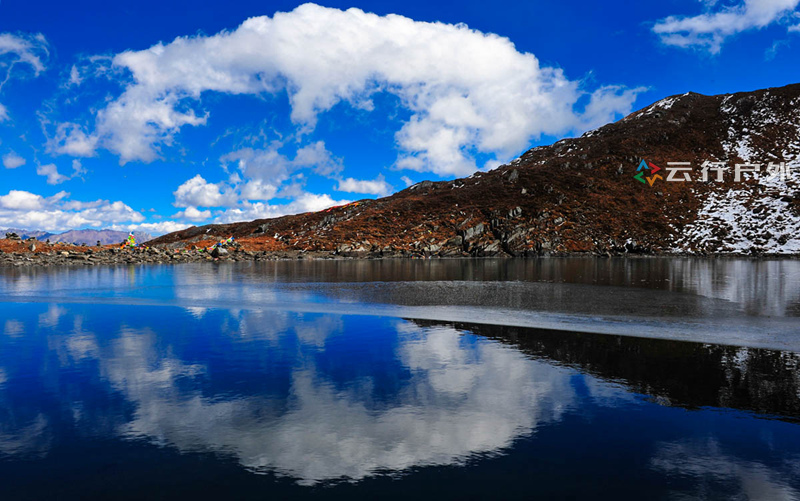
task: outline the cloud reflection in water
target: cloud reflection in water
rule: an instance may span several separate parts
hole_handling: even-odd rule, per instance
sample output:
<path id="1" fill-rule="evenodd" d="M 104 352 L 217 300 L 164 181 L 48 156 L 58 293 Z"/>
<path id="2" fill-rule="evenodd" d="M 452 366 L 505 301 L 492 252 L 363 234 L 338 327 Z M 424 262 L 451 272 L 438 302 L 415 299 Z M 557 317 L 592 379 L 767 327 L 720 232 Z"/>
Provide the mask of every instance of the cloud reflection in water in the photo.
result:
<path id="1" fill-rule="evenodd" d="M 369 395 L 361 390 L 365 382 L 342 388 L 327 379 L 308 359 L 292 370 L 290 390 L 285 405 L 276 405 L 263 397 L 209 398 L 196 391 L 181 391 L 177 379 L 201 375 L 204 368 L 169 357 L 158 358 L 152 333 L 125 331 L 115 343 L 110 357 L 100 362 L 108 381 L 136 406 L 135 418 L 124 427 L 125 436 L 139 436 L 186 451 L 214 451 L 235 455 L 243 466 L 256 471 L 273 471 L 296 478 L 302 485 L 342 478 L 357 480 L 379 471 L 400 471 L 415 466 L 456 464 L 475 454 L 492 454 L 510 445 L 515 438 L 531 433 L 539 423 L 556 420 L 573 399 L 568 371 L 528 359 L 516 350 L 488 341 L 465 342 L 462 333 L 450 328 L 422 329 L 403 321 L 397 323 L 399 360 L 412 376 L 387 403 L 368 402 Z M 300 342 L 318 348 L 323 345 L 326 337 L 344 328 L 340 321 L 300 322 L 295 328 Z"/>
<path id="2" fill-rule="evenodd" d="M 661 364 L 655 341 L 625 339 L 616 344 L 584 336 L 520 331 L 516 342 L 485 326 L 462 327 L 394 319 L 246 309 L 55 305 L 40 304 L 11 308 L 3 326 L 21 335 L 5 337 L 0 345 L 0 458 L 39 459 L 64 447 L 63 436 L 104 439 L 114 451 L 128 445 L 155 444 L 148 452 L 210 453 L 253 472 L 279 474 L 307 487 L 334 480 L 358 481 L 380 474 L 404 474 L 417 467 L 475 464 L 483 457 L 503 458 L 508 454 L 545 454 L 552 437 L 575 432 L 607 436 L 585 447 L 605 448 L 627 431 L 610 428 L 602 416 L 611 414 L 622 423 L 652 413 L 661 420 L 660 406 L 643 400 L 626 378 L 638 371 L 616 371 L 633 359 L 617 360 L 616 355 L 648 357 Z M 711 464 L 719 476 L 714 485 L 727 492 L 790 497 L 798 493 L 787 479 L 787 467 L 731 450 L 713 428 L 709 433 L 711 443 L 726 444 L 715 448 L 688 442 L 670 442 L 683 420 L 664 430 L 648 428 L 637 445 L 654 451 L 649 470 L 669 479 L 692 478 L 696 484 L 709 476 L 702 469 Z M 781 361 L 766 352 L 741 348 L 734 362 L 701 356 L 697 364 L 717 363 L 749 378 Z M 784 393 L 797 387 L 788 384 L 765 393 L 749 383 L 734 391 L 752 390 L 753 409 L 777 397 L 791 404 Z M 657 372 L 643 372 L 637 388 L 659 388 L 673 380 L 660 380 Z M 669 360 L 683 344 L 664 342 L 663 360 Z"/>

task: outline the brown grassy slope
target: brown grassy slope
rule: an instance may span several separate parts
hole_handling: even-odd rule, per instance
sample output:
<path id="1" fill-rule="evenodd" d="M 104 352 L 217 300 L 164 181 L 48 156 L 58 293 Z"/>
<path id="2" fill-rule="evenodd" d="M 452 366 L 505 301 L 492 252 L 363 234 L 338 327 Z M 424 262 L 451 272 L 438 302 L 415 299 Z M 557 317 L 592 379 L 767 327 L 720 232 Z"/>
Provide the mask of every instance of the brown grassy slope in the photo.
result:
<path id="1" fill-rule="evenodd" d="M 663 167 L 669 161 L 692 161 L 697 176 L 703 160 L 741 161 L 725 142 L 740 129 L 748 128 L 760 151 L 780 151 L 797 138 L 797 127 L 786 127 L 780 123 L 793 123 L 800 84 L 783 87 L 727 96 L 706 96 L 692 93 L 673 97 L 671 107 L 664 106 L 666 99 L 581 137 L 530 150 L 518 160 L 489 172 L 451 181 L 420 183 L 391 196 L 325 211 L 240 223 L 195 227 L 153 239 L 152 244 L 179 245 L 234 236 L 252 250 L 381 251 L 399 251 L 455 255 L 465 252 L 475 255 L 621 251 L 658 252 L 669 249 L 686 224 L 694 220 L 701 202 L 711 191 L 729 189 L 731 178 L 724 183 L 668 183 L 660 181 L 651 188 L 632 179 L 641 158 Z M 768 110 L 777 119 L 760 125 L 753 123 L 752 110 L 756 104 Z"/>

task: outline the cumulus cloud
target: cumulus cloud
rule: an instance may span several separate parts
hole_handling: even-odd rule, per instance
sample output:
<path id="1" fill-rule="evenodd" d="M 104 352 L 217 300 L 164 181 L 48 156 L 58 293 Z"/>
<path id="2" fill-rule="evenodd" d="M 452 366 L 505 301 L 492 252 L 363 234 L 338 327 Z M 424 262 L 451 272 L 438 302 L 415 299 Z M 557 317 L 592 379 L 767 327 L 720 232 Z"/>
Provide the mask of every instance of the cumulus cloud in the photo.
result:
<path id="1" fill-rule="evenodd" d="M 72 177 L 79 177 L 81 176 L 87 172 L 85 168 L 82 165 L 81 161 L 77 159 L 73 159 L 72 162 L 72 171 L 73 169 Z"/>
<path id="2" fill-rule="evenodd" d="M 192 206 L 190 206 L 185 209 L 171 216 L 176 219 L 185 219 L 191 221 L 201 221 L 209 219 L 211 216 L 211 211 L 207 210 L 202 211 Z"/>
<path id="3" fill-rule="evenodd" d="M 37 166 L 36 173 L 39 175 L 47 177 L 47 184 L 56 185 L 66 181 L 70 178 L 59 173 L 55 164 L 47 164 L 43 165 Z"/>
<path id="4" fill-rule="evenodd" d="M 591 96 L 584 110 L 584 113 L 582 118 L 585 129 L 589 129 L 609 123 L 613 118 L 619 109 L 631 109 L 636 99 L 638 92 L 642 89 L 629 89 L 619 86 L 605 86 L 595 91 Z"/>
<path id="5" fill-rule="evenodd" d="M 800 0 L 745 0 L 738 4 L 717 7 L 717 2 L 704 2 L 709 11 L 695 16 L 670 16 L 657 22 L 652 31 L 657 34 L 664 44 L 684 48 L 693 48 L 706 50 L 712 54 L 719 53 L 724 42 L 732 36 L 746 31 L 764 28 L 772 24 L 783 20 L 798 7 Z M 793 31 L 797 27 L 790 27 L 788 31 Z"/>
<path id="6" fill-rule="evenodd" d="M 258 179 L 256 180 L 248 181 L 241 186 L 241 196 L 243 200 L 260 201 L 268 201 L 275 197 L 278 191 L 278 187 L 274 185 Z"/>
<path id="7" fill-rule="evenodd" d="M 327 149 L 323 141 L 318 141 L 314 143 L 303 147 L 298 150 L 292 163 L 295 168 L 312 168 L 317 174 L 325 176 L 331 176 L 337 174 L 343 170 L 343 167 L 340 160 L 332 155 Z"/>
<path id="8" fill-rule="evenodd" d="M 174 192 L 175 198 L 173 205 L 185 208 L 172 216 L 174 218 L 200 222 L 213 216 L 210 210 L 199 210 L 198 207 L 223 208 L 216 212 L 215 223 L 225 223 L 279 217 L 285 215 L 323 210 L 328 207 L 350 203 L 350 200 L 335 200 L 330 195 L 309 193 L 294 185 L 288 190 L 281 191 L 282 196 L 293 199 L 287 204 L 271 204 L 267 202 L 278 194 L 278 186 L 259 180 L 243 182 L 236 175 L 232 176 L 234 183 L 210 183 L 198 174 L 184 183 Z"/>
<path id="9" fill-rule="evenodd" d="M 233 165 L 244 178 L 261 182 L 259 192 L 261 197 L 268 190 L 275 190 L 294 173 L 303 169 L 309 169 L 320 175 L 331 176 L 338 174 L 343 168 L 341 160 L 333 156 L 327 149 L 324 142 L 320 141 L 298 148 L 292 159 L 280 151 L 284 146 L 283 142 L 275 141 L 263 149 L 243 148 L 224 155 L 220 160 L 223 165 Z M 258 198 L 266 201 L 270 198 Z"/>
<path id="10" fill-rule="evenodd" d="M 206 207 L 211 207 L 230 206 L 235 204 L 237 200 L 235 194 L 229 191 L 223 192 L 220 184 L 209 183 L 199 174 L 180 185 L 177 190 L 173 193 L 175 197 L 175 205 L 181 207 L 197 206 Z"/>
<path id="11" fill-rule="evenodd" d="M 226 223 L 278 217 L 285 215 L 319 211 L 334 206 L 349 204 L 351 200 L 334 200 L 330 195 L 301 192 L 291 202 L 284 204 L 270 204 L 262 202 L 253 202 L 243 201 L 239 206 L 227 209 L 219 214 L 215 220 L 219 223 Z"/>
<path id="12" fill-rule="evenodd" d="M 226 222 L 275 217 L 302 212 L 321 210 L 334 205 L 350 203 L 346 200 L 335 200 L 328 195 L 318 195 L 304 191 L 302 187 L 303 174 L 298 172 L 304 169 L 326 176 L 336 176 L 341 169 L 341 162 L 328 151 L 322 141 L 298 148 L 292 157 L 278 151 L 284 146 L 282 142 L 274 142 L 262 149 L 243 148 L 225 155 L 221 159 L 222 166 L 231 173 L 228 180 L 215 183 L 209 182 L 199 174 L 181 184 L 174 193 L 174 206 L 185 208 L 172 217 L 194 221 L 201 221 L 211 217 L 211 211 L 199 208 L 223 208 L 217 214 L 216 222 Z M 277 197 L 294 199 L 282 205 L 265 203 Z M 294 177 L 295 182 L 283 186 Z"/>
<path id="13" fill-rule="evenodd" d="M 380 175 L 373 180 L 359 180 L 351 178 L 340 180 L 337 187 L 337 191 L 352 193 L 370 194 L 380 196 L 386 196 L 393 192 L 392 186 L 387 183 L 383 175 Z"/>
<path id="14" fill-rule="evenodd" d="M 54 164 L 39 165 L 36 169 L 36 173 L 47 178 L 47 184 L 56 185 L 80 176 L 86 172 L 81 163 L 77 158 L 72 161 L 72 174 L 68 176 L 59 173 L 57 166 Z"/>
<path id="15" fill-rule="evenodd" d="M 84 131 L 79 124 L 68 122 L 57 124 L 55 135 L 48 139 L 47 146 L 48 152 L 58 154 L 65 154 L 77 157 L 90 157 L 95 156 L 98 141 L 97 137 Z"/>
<path id="16" fill-rule="evenodd" d="M 606 87 L 591 94 L 596 101 L 610 99 L 602 114 L 586 115 L 578 103 L 587 95 L 580 82 L 567 78 L 561 69 L 540 64 L 534 54 L 519 52 L 507 38 L 472 30 L 463 25 L 419 22 L 397 15 L 378 16 L 355 9 L 344 11 L 306 3 L 290 12 L 248 19 L 236 29 L 211 36 L 199 35 L 183 37 L 139 51 L 127 51 L 113 57 L 113 66 L 130 71 L 130 83 L 122 94 L 97 112 L 94 136 L 100 145 L 119 155 L 121 162 L 155 160 L 163 146 L 171 144 L 176 133 L 184 126 L 206 124 L 208 113 L 194 109 L 204 92 L 257 95 L 287 92 L 291 105 L 291 119 L 301 133 L 313 131 L 318 115 L 343 102 L 367 112 L 375 107 L 370 98 L 379 91 L 394 94 L 412 115 L 396 134 L 399 151 L 398 167 L 447 175 L 466 174 L 476 169 L 473 151 L 507 157 L 516 154 L 541 134 L 561 134 L 596 126 L 630 110 L 630 102 L 641 89 Z"/>
<path id="17" fill-rule="evenodd" d="M 110 229 L 120 231 L 138 231 L 147 233 L 154 236 L 159 236 L 164 234 L 182 230 L 193 225 L 175 221 L 160 221 L 162 222 L 148 223 L 124 224 L 116 224 L 109 227 Z"/>
<path id="18" fill-rule="evenodd" d="M 127 205 L 120 201 L 111 202 L 106 200 L 99 200 L 88 202 L 69 200 L 69 193 L 62 191 L 50 197 L 46 197 L 23 190 L 11 190 L 5 195 L 0 195 L 0 226 L 43 230 L 48 231 L 62 231 L 78 228 L 105 228 L 112 224 L 127 223 L 139 223 L 144 221 L 144 216 Z"/>
<path id="19" fill-rule="evenodd" d="M 16 190 L 12 190 L 6 195 L 0 196 L 0 208 L 15 210 L 34 210 L 42 208 L 44 204 L 44 197 L 26 191 Z"/>
<path id="20" fill-rule="evenodd" d="M 3 166 L 7 169 L 14 169 L 20 167 L 26 163 L 25 159 L 14 152 L 10 150 L 10 152 L 3 156 L 2 159 Z"/>

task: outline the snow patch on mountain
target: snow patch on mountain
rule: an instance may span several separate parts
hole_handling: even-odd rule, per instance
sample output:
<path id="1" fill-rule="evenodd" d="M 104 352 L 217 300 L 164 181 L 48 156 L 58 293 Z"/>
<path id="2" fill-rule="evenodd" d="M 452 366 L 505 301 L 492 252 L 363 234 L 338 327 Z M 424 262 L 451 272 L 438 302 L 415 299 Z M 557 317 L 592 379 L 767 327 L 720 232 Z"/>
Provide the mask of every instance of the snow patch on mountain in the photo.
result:
<path id="1" fill-rule="evenodd" d="M 800 254 L 800 212 L 798 205 L 800 198 L 800 114 L 795 107 L 786 113 L 779 113 L 771 102 L 772 97 L 766 92 L 762 99 L 754 101 L 751 96 L 741 98 L 731 95 L 724 98 L 719 107 L 728 123 L 727 134 L 721 145 L 727 158 L 732 161 L 737 158 L 746 163 L 761 166 L 758 173 L 744 174 L 743 181 L 728 189 L 709 193 L 697 214 L 696 220 L 685 227 L 676 242 L 676 251 L 730 253 L 779 254 Z M 732 176 L 736 166 L 731 162 L 725 176 Z M 783 173 L 774 169 L 782 163 L 787 167 Z M 763 150 L 758 144 L 767 144 L 775 150 Z M 764 141 L 764 134 L 769 134 L 772 141 Z M 780 137 L 772 137 L 779 130 Z"/>
<path id="2" fill-rule="evenodd" d="M 685 227 L 681 237 L 677 241 L 677 250 L 724 253 L 793 254 L 800 253 L 800 216 L 792 206 L 792 202 L 800 198 L 800 161 L 796 159 L 786 163 L 787 173 L 785 180 L 781 175 L 771 176 L 763 172 L 749 182 L 722 192 L 710 193 L 698 213 L 696 220 Z"/>

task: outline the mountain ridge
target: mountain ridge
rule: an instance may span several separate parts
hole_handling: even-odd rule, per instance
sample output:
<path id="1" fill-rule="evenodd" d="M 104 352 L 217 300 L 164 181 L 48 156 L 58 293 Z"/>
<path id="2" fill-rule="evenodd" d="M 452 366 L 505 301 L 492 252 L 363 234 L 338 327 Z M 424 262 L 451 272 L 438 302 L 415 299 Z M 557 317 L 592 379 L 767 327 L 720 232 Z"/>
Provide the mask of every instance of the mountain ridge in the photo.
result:
<path id="1" fill-rule="evenodd" d="M 490 171 L 451 181 L 424 181 L 392 195 L 317 212 L 247 222 L 196 227 L 158 237 L 151 244 L 172 247 L 199 245 L 233 235 L 252 250 L 326 252 L 339 255 L 466 256 L 525 256 L 580 253 L 785 255 L 800 254 L 800 191 L 797 178 L 800 164 L 800 83 L 788 86 L 713 96 L 691 93 L 668 97 L 581 136 L 530 149 L 514 161 Z M 735 180 L 736 165 L 761 164 L 762 175 L 769 162 L 785 164 L 792 175 L 784 180 L 759 177 L 743 169 L 740 180 Z M 689 162 L 691 181 L 665 181 L 670 162 Z M 723 182 L 700 178 L 704 162 L 722 162 Z M 652 184 L 635 178 L 643 160 Z"/>
<path id="2" fill-rule="evenodd" d="M 55 243 L 71 243 L 75 244 L 84 243 L 94 246 L 98 240 L 102 245 L 117 244 L 127 239 L 128 232 L 106 229 L 90 229 L 70 230 L 59 233 L 54 233 L 36 230 L 32 230 L 15 228 L 9 228 L 4 230 L 0 230 L 0 236 L 4 237 L 6 233 L 16 233 L 21 239 L 35 238 L 42 241 L 49 240 Z M 134 236 L 137 240 L 142 242 L 150 240 L 153 238 L 149 233 L 134 231 Z"/>

